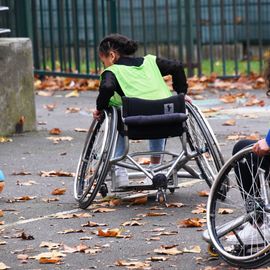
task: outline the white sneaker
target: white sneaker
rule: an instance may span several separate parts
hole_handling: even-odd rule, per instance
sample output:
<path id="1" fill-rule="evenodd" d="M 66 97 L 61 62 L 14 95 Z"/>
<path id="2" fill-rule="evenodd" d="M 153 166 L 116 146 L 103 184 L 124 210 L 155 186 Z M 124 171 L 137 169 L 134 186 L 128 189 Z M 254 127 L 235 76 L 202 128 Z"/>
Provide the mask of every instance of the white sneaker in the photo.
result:
<path id="1" fill-rule="evenodd" d="M 258 230 L 258 229 L 248 222 L 241 231 L 237 232 L 238 235 L 244 244 L 249 245 L 256 245 L 266 243 L 263 241 L 268 240 L 269 242 L 270 238 L 270 229 L 268 225 L 266 224 L 264 224 L 260 227 L 258 228 L 260 229 L 263 236 L 264 236 L 264 240 L 261 236 Z M 233 245 L 235 244 L 239 244 L 239 242 L 235 235 L 229 235 L 231 236 L 227 237 L 226 242 Z"/>
<path id="2" fill-rule="evenodd" d="M 117 166 L 115 166 L 115 187 L 118 188 L 124 187 L 129 185 L 128 173 L 126 169 L 126 168 L 121 167 Z"/>

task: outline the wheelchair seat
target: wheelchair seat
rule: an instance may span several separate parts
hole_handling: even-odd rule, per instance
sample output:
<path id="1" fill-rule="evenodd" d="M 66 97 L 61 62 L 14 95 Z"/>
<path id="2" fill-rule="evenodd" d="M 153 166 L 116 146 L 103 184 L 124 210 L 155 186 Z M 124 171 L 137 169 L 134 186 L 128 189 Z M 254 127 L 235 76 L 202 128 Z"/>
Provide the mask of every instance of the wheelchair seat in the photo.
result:
<path id="1" fill-rule="evenodd" d="M 168 98 L 156 100 L 147 100 L 143 99 L 126 97 L 122 97 L 123 103 L 123 121 L 125 125 L 125 134 L 131 139 L 155 139 L 173 137 L 177 136 L 181 136 L 184 130 L 183 127 L 183 123 L 187 120 L 187 116 L 185 113 L 185 102 L 183 94 L 179 94 Z"/>

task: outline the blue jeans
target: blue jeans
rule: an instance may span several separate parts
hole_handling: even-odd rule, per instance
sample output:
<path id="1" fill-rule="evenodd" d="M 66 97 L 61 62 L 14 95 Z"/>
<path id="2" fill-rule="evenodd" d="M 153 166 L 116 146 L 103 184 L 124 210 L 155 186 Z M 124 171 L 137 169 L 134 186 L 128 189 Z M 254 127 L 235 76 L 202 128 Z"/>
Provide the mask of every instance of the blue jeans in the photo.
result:
<path id="1" fill-rule="evenodd" d="M 149 150 L 152 151 L 164 151 L 165 145 L 165 139 L 152 139 L 150 140 L 149 141 Z M 116 149 L 115 153 L 115 157 L 119 157 L 123 155 L 124 151 L 125 144 L 124 143 L 124 137 L 119 134 L 117 141 Z M 154 155 L 151 157 L 160 157 L 160 155 Z"/>

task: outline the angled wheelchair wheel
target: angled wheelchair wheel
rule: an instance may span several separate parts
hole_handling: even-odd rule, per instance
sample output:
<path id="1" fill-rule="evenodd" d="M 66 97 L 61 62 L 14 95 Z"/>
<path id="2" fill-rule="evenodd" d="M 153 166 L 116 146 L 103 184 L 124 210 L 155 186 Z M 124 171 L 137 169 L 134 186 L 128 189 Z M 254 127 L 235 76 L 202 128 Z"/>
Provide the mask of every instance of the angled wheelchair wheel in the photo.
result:
<path id="1" fill-rule="evenodd" d="M 221 168 L 224 163 L 223 157 L 220 150 L 217 140 L 210 126 L 198 108 L 193 104 L 186 102 L 186 106 L 188 115 L 187 126 L 187 139 L 189 146 L 192 151 L 197 151 L 198 153 L 197 157 L 195 157 L 196 164 L 200 170 L 202 178 L 205 180 L 209 187 L 211 187 L 218 172 Z"/>
<path id="2" fill-rule="evenodd" d="M 207 209 L 207 220 L 208 232 L 212 243 L 215 249 L 225 261 L 235 266 L 247 268 L 256 268 L 270 261 L 270 211 L 269 164 L 269 158 L 264 157 L 260 158 L 253 153 L 251 146 L 239 152 L 230 159 L 221 169 L 211 189 L 208 200 Z M 227 190 L 226 199 L 222 200 L 224 188 Z"/>
<path id="3" fill-rule="evenodd" d="M 75 199 L 79 202 L 79 206 L 84 209 L 88 207 L 94 199 L 100 188 L 104 182 L 108 171 L 109 164 L 109 160 L 111 153 L 112 143 L 111 136 L 113 136 L 114 129 L 110 126 L 115 122 L 111 120 L 111 114 L 105 111 L 100 121 L 94 120 L 90 126 L 86 140 L 81 157 L 80 157 L 74 181 L 74 195 Z"/>

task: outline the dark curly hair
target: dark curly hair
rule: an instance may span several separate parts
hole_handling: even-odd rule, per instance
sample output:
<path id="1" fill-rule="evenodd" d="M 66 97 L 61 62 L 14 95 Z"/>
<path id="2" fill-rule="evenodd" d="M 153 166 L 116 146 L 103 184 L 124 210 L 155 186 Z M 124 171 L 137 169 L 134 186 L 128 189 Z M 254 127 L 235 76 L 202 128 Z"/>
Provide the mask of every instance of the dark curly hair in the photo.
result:
<path id="1" fill-rule="evenodd" d="M 107 36 L 100 42 L 99 47 L 99 52 L 104 55 L 107 56 L 111 50 L 114 51 L 118 52 L 121 56 L 124 55 L 132 55 L 137 51 L 138 47 L 138 42 L 134 41 L 123 35 L 117 34 L 111 34 Z"/>

